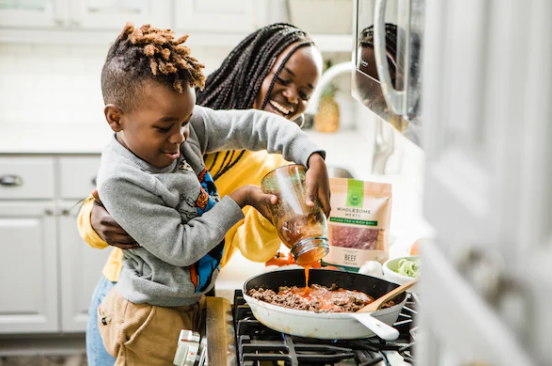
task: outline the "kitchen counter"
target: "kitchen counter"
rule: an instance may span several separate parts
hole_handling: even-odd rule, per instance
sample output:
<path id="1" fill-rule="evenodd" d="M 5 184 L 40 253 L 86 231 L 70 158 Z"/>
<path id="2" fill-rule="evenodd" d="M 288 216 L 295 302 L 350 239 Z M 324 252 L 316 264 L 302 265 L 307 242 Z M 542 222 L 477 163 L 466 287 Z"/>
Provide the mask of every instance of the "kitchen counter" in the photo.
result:
<path id="1" fill-rule="evenodd" d="M 105 122 L 101 121 L 96 124 L 45 124 L 27 125 L 7 123 L 0 123 L 0 154 L 100 154 L 113 132 Z M 332 134 L 326 134 L 307 129 L 307 134 L 318 144 L 328 151 L 327 161 L 329 165 L 344 167 L 361 179 L 362 166 L 366 161 L 369 152 L 368 145 L 356 131 L 350 130 Z"/>

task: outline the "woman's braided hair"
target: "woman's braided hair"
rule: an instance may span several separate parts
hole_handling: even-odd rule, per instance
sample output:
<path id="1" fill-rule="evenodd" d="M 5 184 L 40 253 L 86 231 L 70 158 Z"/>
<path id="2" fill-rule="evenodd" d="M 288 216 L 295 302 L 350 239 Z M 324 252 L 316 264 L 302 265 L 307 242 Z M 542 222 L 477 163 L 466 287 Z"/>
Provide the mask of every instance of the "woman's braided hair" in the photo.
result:
<path id="1" fill-rule="evenodd" d="M 260 91 L 263 81 L 269 73 L 279 55 L 289 46 L 296 43 L 295 47 L 288 53 L 278 68 L 262 103 L 261 110 L 265 107 L 268 102 L 277 77 L 287 61 L 298 48 L 315 46 L 308 34 L 293 25 L 285 23 L 276 23 L 261 28 L 248 36 L 236 47 L 230 53 L 219 68 L 208 76 L 205 89 L 201 91 L 196 88 L 197 104 L 215 109 L 252 109 L 257 95 Z M 243 157 L 244 151 L 240 152 L 234 160 L 234 151 L 225 153 L 221 166 L 212 178 L 216 180 L 236 164 Z M 211 170 L 220 156 L 217 152 Z"/>
<path id="2" fill-rule="evenodd" d="M 184 45 L 188 35 L 175 39 L 173 30 L 161 30 L 148 24 L 136 29 L 133 24 L 128 22 L 109 50 L 102 70 L 101 81 L 103 95 L 105 104 L 114 103 L 127 112 L 135 107 L 140 96 L 140 87 L 145 80 L 150 79 L 170 87 L 181 93 L 187 85 L 194 87 L 203 88 L 205 84 L 205 77 L 202 71 L 203 65 L 196 59 L 190 56 L 190 48 Z"/>
<path id="3" fill-rule="evenodd" d="M 289 57 L 299 48 L 314 45 L 307 33 L 289 23 L 276 23 L 261 28 L 248 36 L 236 47 L 230 53 L 219 68 L 208 76 L 205 89 L 197 92 L 197 104 L 215 109 L 251 109 L 263 81 L 270 71 L 277 57 L 291 44 L 297 43 L 296 47 L 289 53 L 276 74 L 277 75 Z"/>

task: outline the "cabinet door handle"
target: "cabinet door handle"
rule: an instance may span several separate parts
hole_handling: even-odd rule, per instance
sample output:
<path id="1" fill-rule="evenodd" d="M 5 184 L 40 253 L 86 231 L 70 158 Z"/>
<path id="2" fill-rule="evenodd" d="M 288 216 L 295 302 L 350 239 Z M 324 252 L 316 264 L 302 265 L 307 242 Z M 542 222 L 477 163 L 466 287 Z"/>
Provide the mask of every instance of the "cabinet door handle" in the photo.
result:
<path id="1" fill-rule="evenodd" d="M 53 210 L 49 209 L 45 209 L 44 211 L 45 215 L 49 216 L 53 216 L 55 214 Z"/>
<path id="2" fill-rule="evenodd" d="M 95 187 L 97 184 L 97 177 L 94 177 L 91 181 L 91 182 Z"/>
<path id="3" fill-rule="evenodd" d="M 14 175 L 7 175 L 0 177 L 0 185 L 8 187 L 13 186 L 20 186 L 23 184 L 23 180 L 21 177 Z"/>

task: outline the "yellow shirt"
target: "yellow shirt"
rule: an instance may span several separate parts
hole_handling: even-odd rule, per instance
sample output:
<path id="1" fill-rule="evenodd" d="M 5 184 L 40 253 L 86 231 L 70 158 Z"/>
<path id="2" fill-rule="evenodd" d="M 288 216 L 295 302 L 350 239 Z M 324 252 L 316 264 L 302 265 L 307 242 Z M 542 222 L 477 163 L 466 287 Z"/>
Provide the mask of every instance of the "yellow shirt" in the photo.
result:
<path id="1" fill-rule="evenodd" d="M 280 247 L 281 243 L 274 226 L 255 209 L 249 206 L 242 209 L 245 217 L 227 232 L 225 239 L 225 247 L 221 263 L 222 267 L 228 262 L 235 251 L 239 250 L 245 258 L 255 262 L 265 262 L 274 256 Z M 225 173 L 215 181 L 219 194 L 223 197 L 231 193 L 237 188 L 246 185 L 259 185 L 262 178 L 269 172 L 278 167 L 289 164 L 280 154 L 269 154 L 265 151 L 252 152 L 246 150 L 242 157 Z M 93 198 L 89 197 L 84 202 L 78 217 L 78 226 L 80 235 L 91 247 L 101 249 L 109 246 L 92 228 L 90 218 L 93 205 Z M 113 282 L 118 281 L 120 272 L 122 268 L 122 250 L 114 247 L 103 269 L 103 273 L 107 279 Z M 226 152 L 221 152 L 215 161 L 215 154 L 206 155 L 205 165 L 210 170 L 213 177 L 218 173 L 223 163 Z M 233 155 L 233 162 L 241 152 L 236 150 Z"/>

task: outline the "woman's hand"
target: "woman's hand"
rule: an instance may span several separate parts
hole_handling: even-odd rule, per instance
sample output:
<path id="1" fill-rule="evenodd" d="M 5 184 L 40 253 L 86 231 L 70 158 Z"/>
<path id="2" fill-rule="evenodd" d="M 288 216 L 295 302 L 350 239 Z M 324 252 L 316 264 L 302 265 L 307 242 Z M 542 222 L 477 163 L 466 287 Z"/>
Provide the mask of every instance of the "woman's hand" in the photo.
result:
<path id="1" fill-rule="evenodd" d="M 92 194 L 94 198 L 94 203 L 91 214 L 91 226 L 96 232 L 107 244 L 123 249 L 131 249 L 139 247 L 139 244 L 123 229 L 119 225 L 110 215 L 103 205 L 99 197 L 97 190 L 94 190 Z"/>
<path id="2" fill-rule="evenodd" d="M 328 174 L 325 162 L 321 155 L 314 153 L 309 157 L 308 164 L 308 169 L 306 175 L 306 196 L 307 194 L 306 202 L 307 206 L 314 206 L 316 197 L 318 199 L 326 216 L 329 217 L 331 208 L 330 203 L 330 191 Z"/>
<path id="3" fill-rule="evenodd" d="M 270 194 L 266 194 L 262 192 L 261 188 L 253 185 L 248 185 L 237 189 L 229 195 L 239 206 L 243 208 L 244 206 L 248 205 L 252 206 L 256 209 L 267 219 L 272 223 L 272 218 L 270 213 L 269 206 L 270 205 L 277 203 L 278 198 L 274 195 Z"/>

